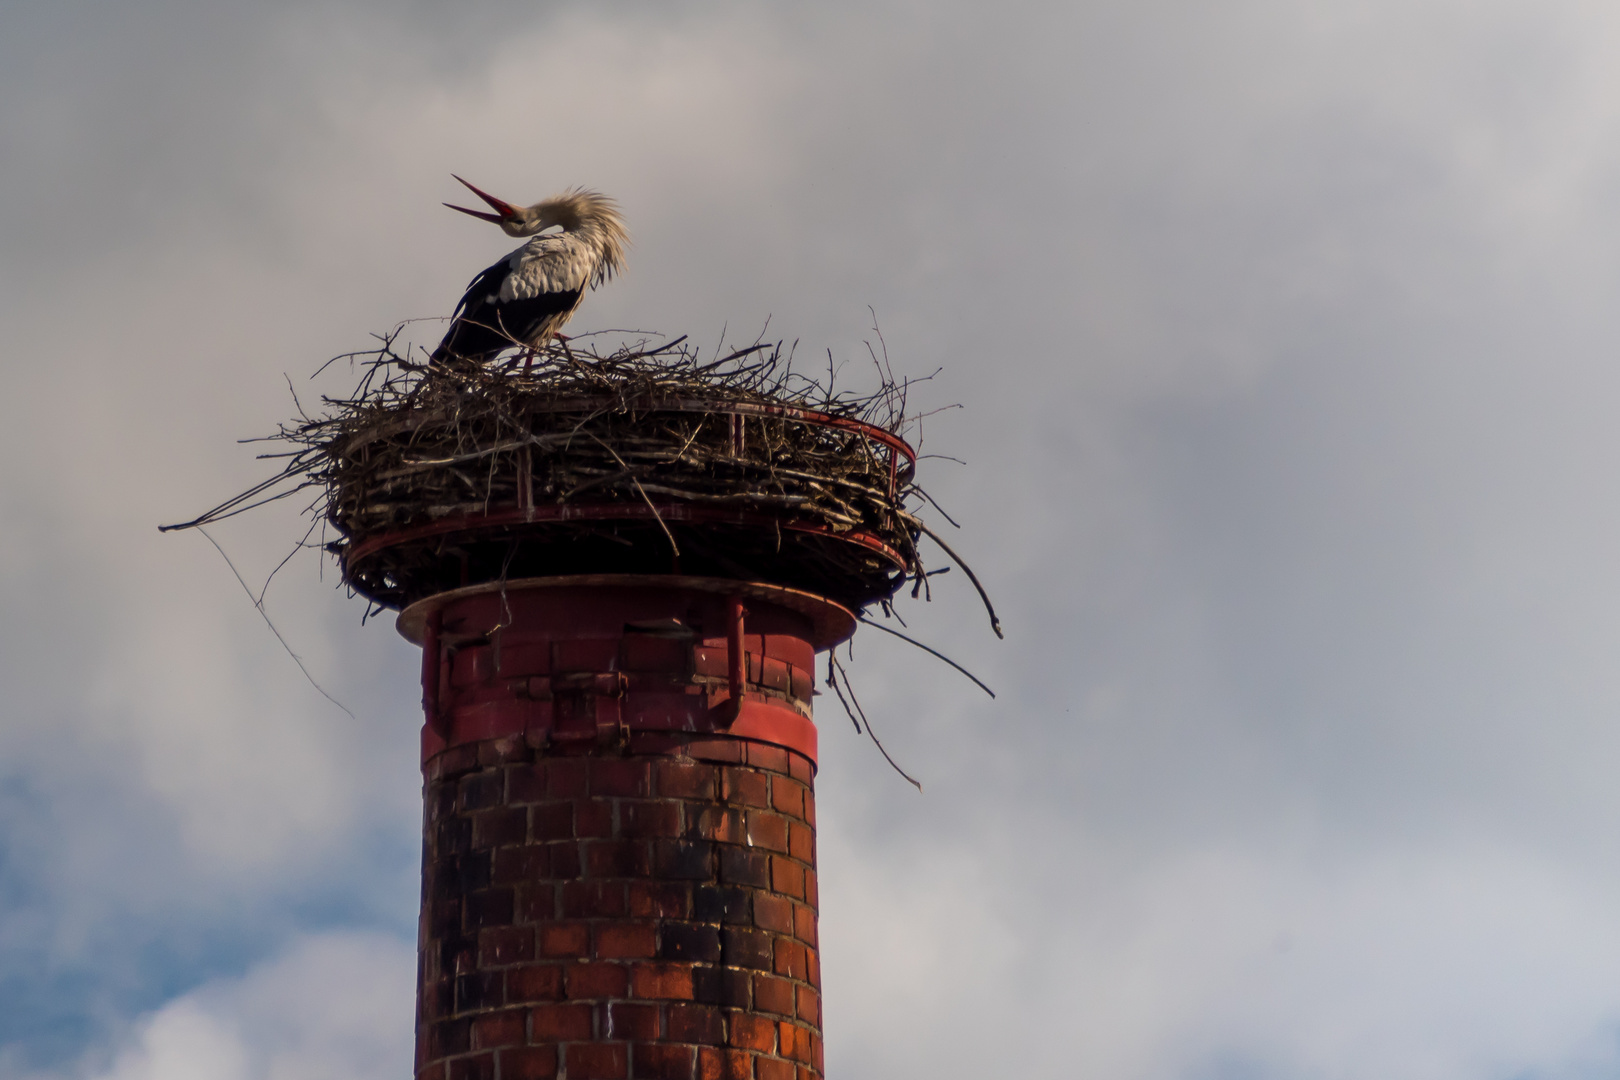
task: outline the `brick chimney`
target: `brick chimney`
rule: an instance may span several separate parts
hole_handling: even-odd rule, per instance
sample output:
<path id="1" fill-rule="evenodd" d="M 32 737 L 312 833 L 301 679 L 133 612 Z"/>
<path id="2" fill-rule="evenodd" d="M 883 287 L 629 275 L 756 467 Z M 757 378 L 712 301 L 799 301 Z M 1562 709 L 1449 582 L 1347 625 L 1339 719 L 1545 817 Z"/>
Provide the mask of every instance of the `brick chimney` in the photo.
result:
<path id="1" fill-rule="evenodd" d="M 815 654 L 852 634 L 854 618 L 841 606 L 794 589 L 708 578 L 597 575 L 512 581 L 464 588 L 413 603 L 400 617 L 402 633 L 423 645 L 425 809 L 417 1051 L 418 1080 L 721 1080 L 813 1080 L 823 1075 L 815 845 L 816 730 L 810 718 Z"/>

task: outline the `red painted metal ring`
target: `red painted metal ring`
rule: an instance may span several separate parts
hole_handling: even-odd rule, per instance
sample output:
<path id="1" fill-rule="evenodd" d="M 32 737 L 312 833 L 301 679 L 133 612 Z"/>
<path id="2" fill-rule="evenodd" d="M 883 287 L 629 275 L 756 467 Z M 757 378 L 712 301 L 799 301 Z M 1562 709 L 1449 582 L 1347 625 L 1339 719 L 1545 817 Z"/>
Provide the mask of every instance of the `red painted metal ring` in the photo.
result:
<path id="1" fill-rule="evenodd" d="M 670 521 L 751 525 L 763 528 L 780 528 L 855 544 L 876 553 L 903 571 L 910 567 L 905 557 L 873 534 L 858 529 L 840 533 L 815 523 L 787 521 L 767 516 L 677 503 L 648 505 L 647 504 L 545 505 L 484 513 L 448 516 L 437 521 L 372 536 L 346 550 L 343 559 L 346 572 L 358 562 L 396 545 L 466 532 L 475 532 L 549 522 L 626 520 L 631 521 Z"/>

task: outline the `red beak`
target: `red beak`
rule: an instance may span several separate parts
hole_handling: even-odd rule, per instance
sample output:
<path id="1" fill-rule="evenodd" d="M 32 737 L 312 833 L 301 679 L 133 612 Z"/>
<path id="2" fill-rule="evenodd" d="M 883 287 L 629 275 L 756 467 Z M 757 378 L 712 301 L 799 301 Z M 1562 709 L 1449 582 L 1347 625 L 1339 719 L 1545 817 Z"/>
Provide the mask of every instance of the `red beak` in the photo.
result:
<path id="1" fill-rule="evenodd" d="M 465 180 L 452 174 L 454 178 L 472 191 L 498 212 L 493 214 L 445 203 L 447 207 L 490 222 L 499 223 L 513 220 L 520 214 L 520 208 L 487 193 Z"/>

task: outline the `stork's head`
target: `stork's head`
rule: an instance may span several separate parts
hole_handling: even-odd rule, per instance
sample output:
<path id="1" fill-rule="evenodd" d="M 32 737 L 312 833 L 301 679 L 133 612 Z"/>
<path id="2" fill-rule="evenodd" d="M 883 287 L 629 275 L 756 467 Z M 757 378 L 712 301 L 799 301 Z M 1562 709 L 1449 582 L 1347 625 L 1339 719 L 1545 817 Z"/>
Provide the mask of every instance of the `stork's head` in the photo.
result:
<path id="1" fill-rule="evenodd" d="M 570 231 L 594 226 L 607 228 L 624 238 L 623 226 L 614 201 L 595 192 L 577 188 L 527 207 L 519 207 L 489 194 L 456 175 L 457 180 L 476 194 L 496 212 L 491 213 L 445 203 L 448 207 L 481 219 L 498 224 L 509 235 L 516 237 L 535 235 L 555 225 Z"/>
<path id="2" fill-rule="evenodd" d="M 629 238 L 615 201 L 594 191 L 577 188 L 527 207 L 519 207 L 488 194 L 458 176 L 454 177 L 485 201 L 495 212 L 491 213 L 448 204 L 450 208 L 499 225 L 507 234 L 515 237 L 532 236 L 554 226 L 566 231 L 589 235 L 601 251 L 593 284 L 599 284 L 621 270 Z"/>
<path id="3" fill-rule="evenodd" d="M 491 213 L 445 203 L 448 207 L 481 219 L 498 224 L 507 234 L 515 237 L 533 235 L 557 223 L 551 222 L 540 223 L 536 207 L 519 207 L 487 193 L 456 175 L 457 180 L 485 201 L 496 213 Z"/>

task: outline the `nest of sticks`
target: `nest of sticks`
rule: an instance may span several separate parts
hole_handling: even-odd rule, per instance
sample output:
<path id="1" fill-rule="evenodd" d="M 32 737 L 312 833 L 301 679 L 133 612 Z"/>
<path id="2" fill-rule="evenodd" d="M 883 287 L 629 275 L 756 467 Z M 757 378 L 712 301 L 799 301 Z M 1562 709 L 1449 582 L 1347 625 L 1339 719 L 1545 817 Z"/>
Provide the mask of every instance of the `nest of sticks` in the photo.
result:
<path id="1" fill-rule="evenodd" d="M 897 378 L 875 351 L 878 388 L 869 392 L 834 391 L 831 367 L 825 380 L 801 375 L 779 343 L 762 342 L 706 359 L 683 338 L 660 343 L 648 337 L 581 337 L 489 364 L 447 366 L 414 361 L 394 330 L 375 349 L 334 358 L 354 364 L 359 384 L 346 397 L 326 397 L 315 416 L 304 412 L 266 440 L 283 446 L 261 456 L 283 461 L 280 473 L 179 528 L 203 525 L 309 489 L 317 492 L 308 509 L 350 587 L 385 608 L 398 608 L 448 588 L 503 579 L 595 573 L 674 573 L 766 582 L 815 592 L 857 611 L 886 602 L 909 581 L 917 592 L 928 587 L 918 542 L 930 535 L 978 586 L 971 572 L 915 513 L 929 498 L 916 482 L 914 453 L 901 437 L 919 420 L 905 412 L 910 381 Z"/>

